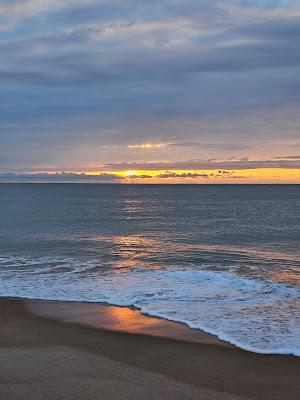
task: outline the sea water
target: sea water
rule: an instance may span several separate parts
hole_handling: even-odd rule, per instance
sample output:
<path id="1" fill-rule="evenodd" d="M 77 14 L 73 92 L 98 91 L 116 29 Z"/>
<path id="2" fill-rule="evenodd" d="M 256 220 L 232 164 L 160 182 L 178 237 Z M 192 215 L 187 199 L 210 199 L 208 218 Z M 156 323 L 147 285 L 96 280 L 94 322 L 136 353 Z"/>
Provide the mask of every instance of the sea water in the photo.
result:
<path id="1" fill-rule="evenodd" d="M 0 295 L 26 298 L 97 302 L 136 307 L 146 314 L 184 323 L 193 328 L 201 329 L 244 349 L 259 353 L 292 354 L 300 356 L 300 186 L 294 185 L 100 185 L 74 184 L 1 184 L 0 189 Z"/>

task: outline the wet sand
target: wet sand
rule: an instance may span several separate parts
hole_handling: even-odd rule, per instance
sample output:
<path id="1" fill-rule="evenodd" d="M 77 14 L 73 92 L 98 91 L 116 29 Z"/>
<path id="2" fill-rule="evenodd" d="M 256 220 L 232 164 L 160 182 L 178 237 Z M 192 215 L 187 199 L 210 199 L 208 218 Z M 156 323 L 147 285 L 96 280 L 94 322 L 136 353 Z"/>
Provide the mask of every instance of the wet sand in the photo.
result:
<path id="1" fill-rule="evenodd" d="M 82 399 L 147 399 L 163 400 L 174 399 L 284 399 L 298 399 L 300 394 L 300 358 L 289 356 L 259 355 L 240 350 L 218 340 L 212 336 L 190 329 L 184 325 L 144 316 L 138 310 L 94 304 L 49 302 L 45 301 L 28 301 L 0 298 L 0 400 L 39 399 Z"/>
<path id="2" fill-rule="evenodd" d="M 177 339 L 198 343 L 204 343 L 234 347 L 229 344 L 220 340 L 216 337 L 199 330 L 191 329 L 184 324 L 174 322 L 159 318 L 144 315 L 138 309 L 134 308 L 113 306 L 103 303 L 90 303 L 68 302 L 49 301 L 37 300 L 26 300 L 26 309 L 38 316 L 56 319 L 65 322 L 73 323 L 91 327 L 127 333 L 143 334 L 147 335 Z"/>

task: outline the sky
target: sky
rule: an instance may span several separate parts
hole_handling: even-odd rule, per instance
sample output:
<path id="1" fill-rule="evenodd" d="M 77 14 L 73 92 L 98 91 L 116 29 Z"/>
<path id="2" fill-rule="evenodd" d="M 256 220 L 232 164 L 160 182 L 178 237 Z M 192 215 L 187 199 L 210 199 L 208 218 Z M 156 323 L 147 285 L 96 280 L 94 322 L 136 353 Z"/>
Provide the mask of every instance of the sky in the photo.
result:
<path id="1" fill-rule="evenodd" d="M 300 0 L 45 0 L 0 0 L 0 182 L 187 183 L 300 183 Z"/>

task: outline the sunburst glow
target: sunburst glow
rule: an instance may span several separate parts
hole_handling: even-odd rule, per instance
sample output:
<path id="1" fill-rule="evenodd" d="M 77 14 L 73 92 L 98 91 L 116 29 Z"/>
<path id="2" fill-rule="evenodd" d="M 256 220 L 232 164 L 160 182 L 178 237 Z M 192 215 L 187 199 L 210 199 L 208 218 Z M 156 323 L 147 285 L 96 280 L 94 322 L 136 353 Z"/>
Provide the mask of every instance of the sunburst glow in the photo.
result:
<path id="1" fill-rule="evenodd" d="M 167 144 L 160 143 L 156 144 L 151 143 L 148 143 L 144 144 L 135 144 L 126 146 L 128 147 L 128 148 L 133 150 L 134 149 L 147 149 L 145 150 L 158 149 L 163 148 L 167 146 Z"/>

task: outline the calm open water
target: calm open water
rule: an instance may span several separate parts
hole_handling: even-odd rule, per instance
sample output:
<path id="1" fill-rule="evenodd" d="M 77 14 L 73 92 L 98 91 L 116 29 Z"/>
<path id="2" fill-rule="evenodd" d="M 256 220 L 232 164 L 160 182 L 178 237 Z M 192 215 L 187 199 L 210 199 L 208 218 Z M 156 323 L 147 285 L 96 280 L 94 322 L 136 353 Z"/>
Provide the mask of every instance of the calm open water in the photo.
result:
<path id="1" fill-rule="evenodd" d="M 143 313 L 185 323 L 191 327 L 202 329 L 247 350 L 263 353 L 282 353 L 300 355 L 300 186 L 293 185 L 124 185 L 46 184 L 0 184 L 0 296 L 100 302 L 139 307 Z"/>

